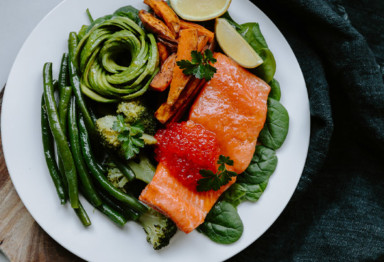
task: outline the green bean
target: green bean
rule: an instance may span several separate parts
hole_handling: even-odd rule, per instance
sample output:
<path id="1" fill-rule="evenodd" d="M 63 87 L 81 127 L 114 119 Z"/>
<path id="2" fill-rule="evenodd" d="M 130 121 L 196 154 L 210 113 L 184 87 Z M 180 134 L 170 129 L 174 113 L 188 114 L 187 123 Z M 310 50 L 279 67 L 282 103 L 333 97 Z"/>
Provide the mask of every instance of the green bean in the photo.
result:
<path id="1" fill-rule="evenodd" d="M 42 138 L 45 158 L 50 175 L 54 184 L 61 203 L 62 204 L 66 204 L 67 197 L 66 190 L 62 181 L 62 178 L 58 169 L 55 159 L 55 154 L 53 137 L 50 128 L 44 100 L 44 95 L 41 102 L 41 118 Z"/>
<path id="2" fill-rule="evenodd" d="M 60 173 L 60 175 L 62 179 L 63 185 L 66 190 L 67 194 L 66 193 L 67 197 L 68 199 L 68 184 L 67 179 L 65 173 L 63 162 L 59 154 L 58 157 L 58 166 Z"/>
<path id="3" fill-rule="evenodd" d="M 70 86 L 66 86 L 62 89 L 59 101 L 58 111 L 59 113 L 59 120 L 65 135 L 67 132 L 67 116 L 68 112 L 69 104 L 72 94 L 72 89 Z"/>
<path id="4" fill-rule="evenodd" d="M 62 179 L 63 185 L 66 190 L 67 194 L 67 198 L 68 196 L 68 184 L 67 179 L 65 173 L 63 162 L 59 154 L 58 156 L 58 166 L 60 173 L 60 175 Z M 56 147 L 57 149 L 57 146 Z"/>
<path id="5" fill-rule="evenodd" d="M 96 161 L 96 159 L 93 155 L 93 153 L 91 157 L 93 158 L 93 163 L 95 163 L 96 167 L 99 171 L 99 172 L 104 173 L 108 172 L 107 171 L 107 170 L 103 165 Z"/>
<path id="6" fill-rule="evenodd" d="M 59 121 L 59 118 L 56 106 L 52 81 L 52 63 L 45 63 L 43 70 L 44 90 L 44 98 L 46 106 L 49 123 L 55 142 L 56 142 L 59 155 L 63 161 L 63 165 L 68 184 L 68 192 L 70 203 L 73 208 L 79 208 L 78 192 L 77 177 L 75 164 L 65 135 Z"/>
<path id="7" fill-rule="evenodd" d="M 87 107 L 90 117 L 95 124 L 98 118 L 92 106 L 88 106 L 90 107 Z"/>
<path id="8" fill-rule="evenodd" d="M 53 85 L 53 89 L 56 90 L 58 89 L 59 85 L 57 80 L 54 80 L 52 81 Z"/>
<path id="9" fill-rule="evenodd" d="M 127 219 L 122 215 L 115 210 L 113 208 L 106 204 L 103 204 L 100 206 L 96 208 L 107 216 L 114 222 L 118 225 L 120 226 L 124 226 L 127 222 Z"/>
<path id="10" fill-rule="evenodd" d="M 60 94 L 58 103 L 58 107 L 59 121 L 65 135 L 67 133 L 67 129 L 66 122 L 67 117 L 66 117 L 68 110 L 68 104 L 71 94 L 72 90 L 68 90 L 68 87 L 64 87 L 64 88 L 60 90 Z M 65 177 L 65 173 L 64 168 L 61 157 L 59 155 L 58 159 L 59 169 L 62 176 L 63 177 Z M 67 188 L 66 178 L 65 180 L 64 178 L 65 188 Z"/>
<path id="11" fill-rule="evenodd" d="M 68 61 L 68 66 L 72 60 L 72 63 L 73 61 L 72 59 L 76 56 L 74 56 L 75 54 L 76 48 L 78 44 L 78 38 L 76 33 L 75 32 L 71 32 L 69 33 L 68 44 L 68 56 L 69 60 Z"/>
<path id="12" fill-rule="evenodd" d="M 103 165 L 103 164 L 98 161 L 96 156 L 93 154 L 90 155 L 91 159 L 91 162 L 94 163 L 95 163 L 95 168 L 99 170 L 97 171 L 101 173 L 106 173 L 107 171 L 107 170 Z M 96 140 L 94 145 L 93 143 L 94 149 L 95 151 L 100 150 L 102 149 L 101 145 L 97 143 L 97 141 Z M 91 142 L 90 143 L 91 145 Z"/>
<path id="13" fill-rule="evenodd" d="M 92 22 L 93 24 L 94 20 L 88 8 L 86 10 L 87 15 L 91 24 Z"/>
<path id="14" fill-rule="evenodd" d="M 65 96 L 63 93 L 66 86 L 68 86 L 69 82 L 68 61 L 68 54 L 64 52 L 62 58 L 61 62 L 58 81 L 54 80 L 53 79 L 54 90 L 58 89 L 59 93 L 57 104 L 58 103 L 59 120 L 61 125 L 63 129 L 64 134 L 66 134 L 65 126 L 66 121 L 66 117 L 63 118 L 62 114 L 65 114 L 65 106 L 64 108 L 62 99 L 64 95 Z M 58 166 L 62 177 L 65 188 L 67 189 L 67 184 L 65 176 L 65 173 L 61 158 L 60 159 L 60 155 L 58 158 Z"/>
<path id="15" fill-rule="evenodd" d="M 59 88 L 59 99 L 58 103 L 59 119 L 61 125 L 63 129 L 64 134 L 66 134 L 66 125 L 68 102 L 72 92 L 68 90 L 69 81 L 68 62 L 68 54 L 64 53 L 62 57 L 59 74 L 59 78 L 56 82 L 57 86 L 53 89 Z M 63 180 L 65 188 L 67 188 L 67 184 L 66 181 L 64 168 L 62 162 L 62 160 L 59 155 L 58 164 L 61 176 L 64 178 Z"/>
<path id="16" fill-rule="evenodd" d="M 144 213 L 148 208 L 139 201 L 139 200 L 134 197 L 129 195 L 114 187 L 112 184 L 99 169 L 94 161 L 92 154 L 89 138 L 84 119 L 82 115 L 80 115 L 79 120 L 80 141 L 83 155 L 85 161 L 90 171 L 93 176 L 98 182 L 100 186 L 116 199 L 126 204 L 130 207 L 136 211 L 140 213 Z"/>
<path id="17" fill-rule="evenodd" d="M 67 124 L 66 122 L 68 110 L 68 106 L 72 91 L 71 87 L 67 86 L 64 86 L 60 91 L 60 95 L 58 105 L 59 103 L 58 108 L 59 118 L 60 124 L 63 130 L 63 133 L 66 134 L 67 132 Z M 65 177 L 65 173 L 64 168 L 60 155 L 58 159 L 59 169 L 62 177 Z M 65 188 L 67 188 L 67 186 L 66 179 L 64 179 Z"/>
<path id="18" fill-rule="evenodd" d="M 93 205 L 91 201 L 90 200 L 88 192 L 87 193 L 81 185 L 81 191 L 85 198 L 96 208 L 101 212 L 111 219 L 112 221 L 120 226 L 123 226 L 128 220 L 125 216 L 120 213 L 119 211 L 115 210 L 113 206 L 111 207 L 108 203 L 104 203 L 104 201 L 101 205 L 97 206 Z"/>
<path id="19" fill-rule="evenodd" d="M 138 213 L 130 208 L 125 206 L 121 203 L 117 203 L 117 201 L 111 198 L 104 190 L 100 189 L 98 191 L 104 203 L 110 206 L 116 210 L 118 212 L 123 215 L 126 219 L 131 220 L 137 221 L 138 220 L 140 216 L 139 213 Z"/>
<path id="20" fill-rule="evenodd" d="M 68 62 L 68 54 L 66 53 L 64 53 L 62 57 L 60 69 L 59 73 L 58 84 L 60 92 L 60 98 L 61 96 L 61 92 L 63 88 L 69 85 L 69 81 Z"/>
<path id="21" fill-rule="evenodd" d="M 93 107 L 88 107 L 88 110 L 91 118 L 94 123 L 96 123 L 97 119 L 97 117 L 93 109 L 91 108 Z M 100 171 L 100 172 L 104 173 L 107 172 L 106 168 L 101 164 L 97 161 L 95 159 L 95 164 L 96 162 L 98 167 Z M 103 147 L 102 146 L 100 143 L 99 143 L 94 144 L 97 146 L 96 150 Z"/>
<path id="22" fill-rule="evenodd" d="M 82 114 L 84 116 L 87 127 L 90 132 L 91 135 L 94 136 L 96 135 L 96 131 L 95 124 L 88 110 L 84 99 L 82 94 L 80 80 L 75 67 L 72 61 L 72 59 L 71 55 L 68 57 L 69 67 L 70 80 L 73 91 L 76 98 L 76 102 L 79 107 Z"/>
<path id="23" fill-rule="evenodd" d="M 85 210 L 80 201 L 79 202 L 79 208 L 75 209 L 74 210 L 76 214 L 84 226 L 87 227 L 91 225 L 91 221 L 88 216 L 88 215 Z"/>
<path id="24" fill-rule="evenodd" d="M 81 182 L 82 186 L 87 193 L 89 197 L 89 201 L 95 206 L 101 206 L 102 202 L 97 193 L 92 182 L 90 177 L 85 163 L 81 152 L 79 138 L 79 132 L 77 124 L 77 116 L 75 98 L 73 97 L 70 103 L 68 117 L 69 131 L 68 133 L 72 152 L 77 169 L 77 172 Z"/>
<path id="25" fill-rule="evenodd" d="M 124 165 L 120 160 L 115 157 L 112 157 L 112 160 L 113 162 L 116 166 L 123 174 L 127 179 L 129 181 L 131 181 L 135 179 L 135 174 L 131 168 L 127 165 Z"/>

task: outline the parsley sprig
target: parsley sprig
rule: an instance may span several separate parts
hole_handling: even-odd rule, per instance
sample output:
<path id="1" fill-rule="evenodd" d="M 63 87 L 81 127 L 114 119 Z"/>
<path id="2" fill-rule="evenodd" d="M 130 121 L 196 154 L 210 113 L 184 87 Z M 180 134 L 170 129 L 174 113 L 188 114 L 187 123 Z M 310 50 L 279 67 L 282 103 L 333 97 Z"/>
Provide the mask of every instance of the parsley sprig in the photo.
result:
<path id="1" fill-rule="evenodd" d="M 205 50 L 204 54 L 201 53 L 196 51 L 192 51 L 191 53 L 192 61 L 186 60 L 177 61 L 177 65 L 178 65 L 180 69 L 184 69 L 183 72 L 186 75 L 193 75 L 197 78 L 199 79 L 203 79 L 203 78 L 207 81 L 208 81 L 213 77 L 217 70 L 217 69 L 210 64 L 210 61 L 213 65 L 217 60 L 213 57 L 213 53 L 212 53 L 209 49 Z"/>
<path id="2" fill-rule="evenodd" d="M 140 149 L 144 147 L 145 144 L 143 139 L 141 138 L 144 133 L 144 126 L 140 122 L 136 122 L 132 124 L 128 124 L 124 121 L 124 117 L 121 115 L 117 115 L 117 120 L 113 124 L 112 130 L 119 132 L 118 139 L 121 143 L 121 149 L 124 156 L 127 160 L 132 158 L 139 153 Z"/>
<path id="3" fill-rule="evenodd" d="M 233 166 L 234 162 L 228 157 L 221 155 L 220 154 L 217 164 L 219 164 L 218 171 L 215 175 L 211 170 L 202 169 L 199 173 L 204 177 L 197 181 L 197 186 L 196 188 L 198 192 L 200 192 L 212 190 L 216 191 L 220 189 L 222 187 L 221 186 L 225 185 L 231 181 L 231 178 L 237 176 L 237 172 L 229 171 L 226 169 L 226 165 L 231 166 Z"/>

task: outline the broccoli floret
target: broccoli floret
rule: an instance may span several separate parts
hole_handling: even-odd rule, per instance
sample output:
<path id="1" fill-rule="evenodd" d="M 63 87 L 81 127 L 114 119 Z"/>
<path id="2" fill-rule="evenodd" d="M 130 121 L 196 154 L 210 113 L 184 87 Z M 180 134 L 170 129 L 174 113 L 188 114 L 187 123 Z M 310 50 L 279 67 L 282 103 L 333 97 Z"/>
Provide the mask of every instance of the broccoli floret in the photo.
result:
<path id="1" fill-rule="evenodd" d="M 99 134 L 102 140 L 102 143 L 107 147 L 113 149 L 117 149 L 119 148 L 121 143 L 118 139 L 118 132 L 114 130 L 112 128 L 115 121 L 117 121 L 117 116 L 108 115 L 101 118 L 97 119 L 96 123 L 96 127 Z"/>
<path id="2" fill-rule="evenodd" d="M 118 152 L 119 155 L 124 156 L 124 153 L 122 148 L 121 147 L 121 141 L 118 140 L 119 133 L 113 129 L 114 122 L 117 121 L 117 116 L 108 115 L 97 119 L 96 123 L 96 127 L 101 138 L 101 141 L 103 145 L 117 152 Z M 152 136 L 148 134 L 143 134 L 141 138 L 144 140 L 144 144 L 149 145 L 153 145 L 157 143 L 157 140 Z"/>
<path id="3" fill-rule="evenodd" d="M 119 103 L 117 109 L 117 113 L 122 114 L 124 114 L 125 118 L 125 119 L 128 123 L 132 123 L 137 121 L 140 119 L 147 109 L 146 108 L 143 104 L 141 100 L 134 100 L 132 101 L 126 101 Z"/>
<path id="4" fill-rule="evenodd" d="M 110 182 L 117 188 L 121 189 L 123 192 L 127 192 L 126 191 L 124 187 L 129 181 L 128 180 L 120 170 L 116 167 L 109 167 L 107 177 Z"/>
<path id="5" fill-rule="evenodd" d="M 144 131 L 146 134 L 153 135 L 156 133 L 159 124 L 154 115 L 154 111 L 141 99 L 137 100 L 120 102 L 117 109 L 117 113 L 125 115 L 125 121 L 130 124 L 134 123 L 138 121 L 144 126 Z"/>
<path id="6" fill-rule="evenodd" d="M 136 178 L 148 184 L 152 179 L 155 173 L 156 169 L 156 168 L 151 162 L 145 154 L 140 154 L 138 158 L 139 158 L 139 162 L 138 163 L 133 160 L 128 161 L 128 165 L 132 170 L 135 174 Z"/>
<path id="7" fill-rule="evenodd" d="M 143 228 L 147 235 L 147 241 L 152 245 L 155 250 L 158 250 L 168 245 L 171 239 L 176 232 L 177 228 L 174 222 L 160 213 L 153 209 L 149 207 L 148 211 L 141 215 L 139 219 L 139 222 Z"/>

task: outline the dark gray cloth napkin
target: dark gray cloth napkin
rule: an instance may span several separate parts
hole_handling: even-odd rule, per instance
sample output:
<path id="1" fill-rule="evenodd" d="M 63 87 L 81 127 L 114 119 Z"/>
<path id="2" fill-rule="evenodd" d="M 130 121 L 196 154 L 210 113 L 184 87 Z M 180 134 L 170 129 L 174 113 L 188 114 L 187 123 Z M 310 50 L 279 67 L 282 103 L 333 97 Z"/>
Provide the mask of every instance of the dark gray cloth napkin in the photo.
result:
<path id="1" fill-rule="evenodd" d="M 311 138 L 309 151 L 304 171 L 293 197 L 280 217 L 265 234 L 249 247 L 229 261 L 384 261 L 384 80 L 384 0 L 258 0 L 253 2 L 269 16 L 288 40 L 301 66 L 306 82 L 310 100 L 311 118 Z"/>

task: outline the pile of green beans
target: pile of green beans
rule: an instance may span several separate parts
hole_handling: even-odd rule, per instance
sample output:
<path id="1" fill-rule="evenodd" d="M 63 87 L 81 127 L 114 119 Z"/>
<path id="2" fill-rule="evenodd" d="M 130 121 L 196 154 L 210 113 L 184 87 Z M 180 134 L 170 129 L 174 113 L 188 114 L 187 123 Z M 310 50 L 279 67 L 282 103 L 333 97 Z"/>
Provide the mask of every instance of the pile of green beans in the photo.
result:
<path id="1" fill-rule="evenodd" d="M 96 140 L 95 118 L 89 111 L 81 90 L 80 78 L 72 60 L 77 43 L 77 35 L 71 32 L 68 43 L 69 54 L 63 54 L 56 89 L 52 74 L 52 63 L 46 62 L 43 69 L 44 90 L 41 103 L 41 116 L 42 138 L 45 158 L 50 175 L 55 186 L 60 203 L 64 205 L 68 201 L 84 226 L 88 226 L 92 224 L 79 198 L 80 192 L 90 204 L 99 210 L 121 227 L 129 220 L 137 220 L 140 215 L 146 211 L 147 207 L 136 198 L 123 192 L 112 185 L 106 176 L 106 170 L 97 160 L 92 151 L 91 140 Z M 134 172 L 114 158 L 116 165 L 129 181 L 135 178 Z M 55 100 L 58 95 L 58 104 Z"/>

